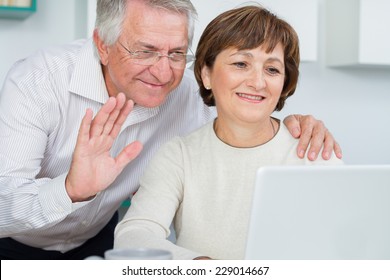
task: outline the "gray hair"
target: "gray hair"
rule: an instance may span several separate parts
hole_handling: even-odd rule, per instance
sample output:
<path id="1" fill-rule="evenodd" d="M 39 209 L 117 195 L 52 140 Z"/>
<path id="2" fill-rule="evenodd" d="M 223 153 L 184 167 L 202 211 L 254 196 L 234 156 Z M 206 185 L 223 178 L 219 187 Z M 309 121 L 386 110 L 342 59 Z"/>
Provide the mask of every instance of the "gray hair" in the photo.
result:
<path id="1" fill-rule="evenodd" d="M 98 31 L 99 36 L 106 45 L 113 45 L 117 41 L 122 31 L 122 26 L 125 16 L 127 5 L 130 0 L 97 0 L 96 18 L 95 27 Z M 190 0 L 144 0 L 146 5 L 156 8 L 162 8 L 177 13 L 186 14 L 188 21 L 188 41 L 190 47 L 193 39 L 195 21 L 197 18 L 197 12 Z"/>

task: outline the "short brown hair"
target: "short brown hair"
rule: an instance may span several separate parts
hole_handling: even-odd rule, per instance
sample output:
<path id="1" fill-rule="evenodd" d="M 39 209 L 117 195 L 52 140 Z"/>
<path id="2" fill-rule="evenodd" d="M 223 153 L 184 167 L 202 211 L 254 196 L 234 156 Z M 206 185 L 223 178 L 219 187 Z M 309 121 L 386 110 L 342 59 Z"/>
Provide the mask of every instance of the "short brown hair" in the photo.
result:
<path id="1" fill-rule="evenodd" d="M 234 47 L 240 50 L 257 48 L 262 45 L 266 46 L 266 51 L 271 52 L 279 42 L 284 47 L 285 80 L 281 96 L 276 106 L 275 111 L 279 111 L 283 108 L 286 99 L 294 93 L 296 88 L 299 74 L 299 64 L 300 60 L 299 49 L 299 39 L 294 29 L 286 22 L 279 18 L 263 7 L 251 5 L 229 10 L 221 14 L 209 23 L 200 38 L 196 53 L 196 58 L 194 68 L 195 76 L 200 88 L 200 93 L 205 104 L 209 106 L 215 106 L 215 100 L 212 92 L 204 87 L 201 76 L 202 68 L 207 65 L 211 70 L 219 53 L 228 48 Z"/>

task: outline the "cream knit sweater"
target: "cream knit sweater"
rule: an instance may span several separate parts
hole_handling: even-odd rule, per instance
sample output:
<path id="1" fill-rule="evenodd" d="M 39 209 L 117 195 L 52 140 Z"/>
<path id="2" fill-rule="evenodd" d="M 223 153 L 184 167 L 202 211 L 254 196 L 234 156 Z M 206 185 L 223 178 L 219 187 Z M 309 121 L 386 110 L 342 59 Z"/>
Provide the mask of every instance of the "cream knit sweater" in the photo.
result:
<path id="1" fill-rule="evenodd" d="M 173 253 L 174 259 L 192 259 L 199 256 L 208 256 L 215 259 L 242 259 L 244 255 L 250 208 L 256 170 L 261 166 L 282 165 L 342 164 L 342 161 L 333 156 L 328 162 L 321 159 L 311 163 L 307 158 L 301 159 L 297 157 L 296 152 L 298 141 L 292 137 L 285 126 L 281 124 L 279 130 L 273 139 L 263 145 L 252 148 L 236 148 L 225 144 L 216 137 L 211 122 L 188 136 L 174 139 L 161 148 L 150 164 L 140 182 L 140 188 L 132 200 L 132 204 L 124 218 L 116 227 L 114 248 L 137 247 L 147 247 L 167 249 Z M 177 238 L 176 245 L 167 240 L 170 226 L 173 220 Z"/>

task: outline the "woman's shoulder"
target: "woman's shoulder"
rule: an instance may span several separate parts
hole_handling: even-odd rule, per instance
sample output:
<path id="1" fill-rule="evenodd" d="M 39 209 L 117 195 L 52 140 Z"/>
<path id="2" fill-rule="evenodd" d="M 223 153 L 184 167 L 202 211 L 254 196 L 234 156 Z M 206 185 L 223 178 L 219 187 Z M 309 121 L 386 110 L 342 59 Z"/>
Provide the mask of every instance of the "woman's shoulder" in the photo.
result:
<path id="1" fill-rule="evenodd" d="M 278 120 L 279 124 L 279 128 L 273 140 L 273 142 L 275 142 L 279 145 L 284 145 L 288 144 L 293 145 L 297 145 L 299 141 L 299 139 L 293 137 L 283 122 L 283 121 Z"/>
<path id="2" fill-rule="evenodd" d="M 318 157 L 315 161 L 312 161 L 307 158 L 307 150 L 305 155 L 302 159 L 298 157 L 297 152 L 298 145 L 299 141 L 299 138 L 294 138 L 291 134 L 288 129 L 283 122 L 280 122 L 279 130 L 273 141 L 273 151 L 276 153 L 285 154 L 285 160 L 293 164 L 318 165 L 323 165 L 344 164 L 342 160 L 337 158 L 334 152 L 329 160 L 324 160 L 321 155 L 321 151 Z"/>

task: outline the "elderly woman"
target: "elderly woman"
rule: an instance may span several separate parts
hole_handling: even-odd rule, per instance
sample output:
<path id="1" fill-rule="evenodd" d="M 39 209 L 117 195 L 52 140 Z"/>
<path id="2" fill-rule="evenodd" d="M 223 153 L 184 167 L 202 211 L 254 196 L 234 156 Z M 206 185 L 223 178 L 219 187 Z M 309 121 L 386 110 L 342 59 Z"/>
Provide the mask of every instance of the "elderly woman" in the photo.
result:
<path id="1" fill-rule="evenodd" d="M 286 99 L 295 92 L 299 73 L 299 47 L 297 34 L 290 25 L 260 6 L 246 6 L 222 13 L 209 24 L 200 39 L 196 54 L 195 75 L 200 87 L 200 93 L 206 104 L 217 108 L 218 116 L 215 121 L 184 137 L 177 137 L 165 145 L 154 158 L 140 182 L 140 188 L 133 198 L 131 207 L 116 229 L 114 247 L 148 247 L 168 249 L 172 252 L 175 259 L 195 259 L 204 258 L 227 259 L 243 259 L 256 170 L 261 166 L 279 165 L 342 164 L 334 155 L 328 162 L 320 159 L 314 162 L 299 158 L 295 151 L 299 141 L 292 137 L 282 122 L 270 115 L 275 111 L 283 109 Z M 176 232 L 177 239 L 175 245 L 167 239 L 172 221 Z"/>

